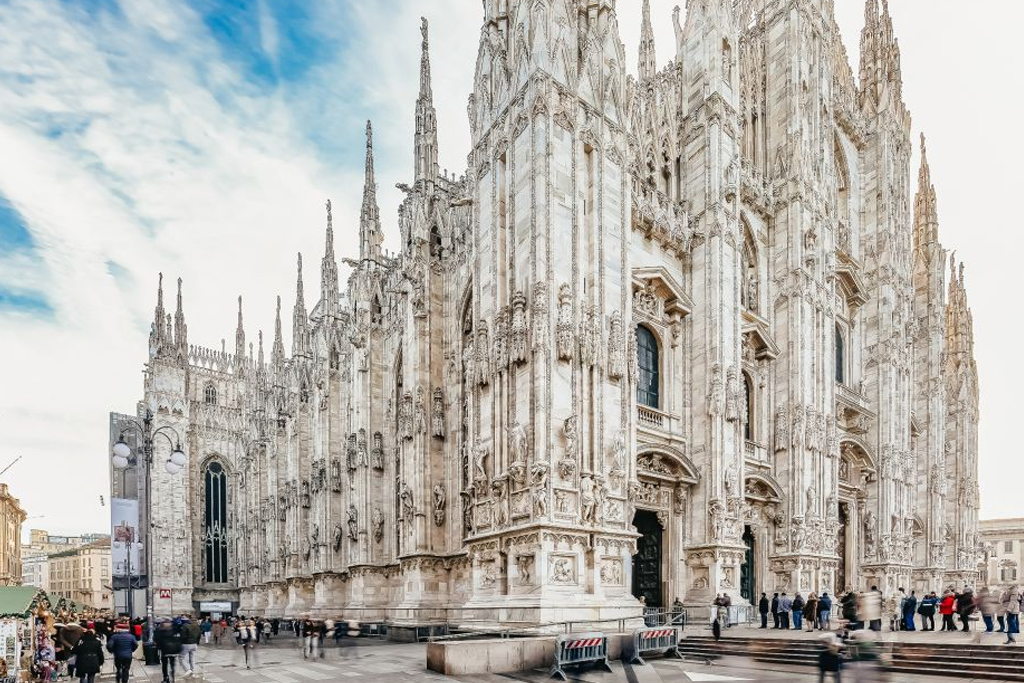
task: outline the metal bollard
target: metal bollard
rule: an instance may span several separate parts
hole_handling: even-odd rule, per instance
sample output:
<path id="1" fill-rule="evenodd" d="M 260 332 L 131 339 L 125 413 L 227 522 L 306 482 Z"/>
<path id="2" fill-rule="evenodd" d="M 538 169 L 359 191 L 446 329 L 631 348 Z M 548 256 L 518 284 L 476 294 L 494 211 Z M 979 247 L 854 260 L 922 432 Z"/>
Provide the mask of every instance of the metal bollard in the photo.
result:
<path id="1" fill-rule="evenodd" d="M 679 631 L 674 628 L 644 628 L 634 631 L 634 637 L 632 657 L 630 663 L 642 665 L 646 664 L 640 655 L 645 652 L 659 652 L 667 656 L 681 659 L 682 655 L 678 652 L 679 640 Z"/>
<path id="2" fill-rule="evenodd" d="M 560 677 L 564 682 L 568 679 L 562 667 L 573 665 L 580 665 L 592 662 L 610 672 L 612 671 L 607 656 L 608 649 L 607 639 L 603 633 L 595 632 L 588 633 L 571 633 L 558 636 L 556 643 L 555 660 L 549 677 Z"/>

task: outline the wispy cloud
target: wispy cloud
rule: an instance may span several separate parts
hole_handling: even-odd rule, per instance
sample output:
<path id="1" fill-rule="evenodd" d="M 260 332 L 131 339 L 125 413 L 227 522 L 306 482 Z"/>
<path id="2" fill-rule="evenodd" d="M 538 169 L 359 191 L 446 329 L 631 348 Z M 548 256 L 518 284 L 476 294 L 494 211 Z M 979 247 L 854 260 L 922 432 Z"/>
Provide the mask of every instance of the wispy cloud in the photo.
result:
<path id="1" fill-rule="evenodd" d="M 397 182 L 411 179 L 413 104 L 417 92 L 420 14 L 430 18 L 435 101 L 438 111 L 441 165 L 461 173 L 470 144 L 465 105 L 471 88 L 481 16 L 479 0 L 393 0 L 386 2 L 267 0 L 245 3 L 210 0 L 0 0 L 0 297 L 0 466 L 20 453 L 27 457 L 4 477 L 34 513 L 48 516 L 37 523 L 68 531 L 106 525 L 97 497 L 107 489 L 106 414 L 109 409 L 131 411 L 139 395 L 157 272 L 185 279 L 185 304 L 192 341 L 214 347 L 233 334 L 235 297 L 244 295 L 249 337 L 272 325 L 274 295 L 293 296 L 295 251 L 315 263 L 322 251 L 323 200 L 333 198 L 339 253 L 356 251 L 364 120 L 373 118 L 382 209 L 389 243 L 396 245 Z M 927 46 L 944 30 L 920 28 L 897 16 L 907 80 L 927 78 Z M 978 207 L 970 175 L 978 160 L 941 180 L 942 206 Z M 630 70 L 635 68 L 640 2 L 619 1 L 620 24 Z M 660 62 L 672 59 L 671 0 L 652 0 Z M 994 214 L 979 222 L 947 211 L 943 231 L 949 246 L 966 245 L 968 225 L 1000 225 Z M 958 117 L 932 115 L 927 125 L 938 154 L 943 140 L 961 137 Z M 862 2 L 837 2 L 851 54 Z M 1005 148 L 992 126 L 967 143 L 985 151 Z M 979 318 L 979 350 L 1001 335 Z M 919 89 L 910 105 L 931 112 L 950 110 L 925 99 Z M 1004 269 L 975 269 L 978 289 Z M 307 269 L 307 292 L 317 290 L 316 266 Z M 973 289 L 973 300 L 999 300 L 995 283 L 990 298 Z M 983 373 L 1000 363 L 982 358 Z"/>

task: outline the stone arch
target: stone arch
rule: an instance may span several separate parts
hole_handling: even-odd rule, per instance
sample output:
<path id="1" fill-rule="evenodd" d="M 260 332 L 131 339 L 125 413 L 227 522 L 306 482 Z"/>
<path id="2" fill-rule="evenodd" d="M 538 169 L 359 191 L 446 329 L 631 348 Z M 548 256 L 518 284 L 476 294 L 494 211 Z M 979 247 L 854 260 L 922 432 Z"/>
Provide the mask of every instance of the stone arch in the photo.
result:
<path id="1" fill-rule="evenodd" d="M 841 483 L 854 488 L 858 488 L 869 482 L 874 481 L 874 477 L 877 470 L 877 460 L 865 442 L 859 437 L 848 435 L 843 437 L 840 443 L 839 478 Z"/>
<path id="2" fill-rule="evenodd" d="M 771 504 L 780 503 L 785 499 L 785 495 L 781 486 L 774 478 L 767 474 L 753 473 L 746 476 L 744 484 L 744 494 L 745 498 L 758 502 Z"/>
<path id="3" fill-rule="evenodd" d="M 670 479 L 693 486 L 701 480 L 699 471 L 689 458 L 676 448 L 669 446 L 651 444 L 638 446 L 637 458 L 638 474 L 658 479 Z"/>

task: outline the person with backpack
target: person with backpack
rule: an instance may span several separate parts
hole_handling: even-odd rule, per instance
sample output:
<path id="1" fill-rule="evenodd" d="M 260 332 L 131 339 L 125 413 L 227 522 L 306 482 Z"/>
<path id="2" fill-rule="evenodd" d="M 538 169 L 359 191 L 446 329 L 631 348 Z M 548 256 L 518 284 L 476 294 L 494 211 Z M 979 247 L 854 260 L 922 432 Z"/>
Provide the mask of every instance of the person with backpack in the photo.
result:
<path id="1" fill-rule="evenodd" d="M 114 632 L 108 639 L 106 647 L 114 658 L 115 676 L 115 683 L 129 683 L 130 672 L 134 653 L 138 647 L 138 640 L 130 630 L 130 624 L 126 622 L 120 622 L 115 625 Z"/>
<path id="2" fill-rule="evenodd" d="M 830 630 L 830 620 L 832 608 L 832 601 L 827 592 L 823 592 L 819 599 L 817 607 L 817 624 L 819 629 L 827 631 Z"/>
<path id="3" fill-rule="evenodd" d="M 202 637 L 202 631 L 199 625 L 191 618 L 185 617 L 181 623 L 182 651 L 180 658 L 181 664 L 187 678 L 195 675 L 195 668 L 196 654 L 199 643 Z"/>
<path id="4" fill-rule="evenodd" d="M 793 624 L 793 628 L 798 631 L 802 630 L 802 624 L 803 612 L 805 605 L 805 601 L 801 594 L 798 591 L 795 595 L 791 605 Z"/>
<path id="5" fill-rule="evenodd" d="M 162 683 L 174 683 L 177 660 L 182 651 L 182 640 L 181 633 L 175 629 L 172 620 L 163 620 L 154 634 L 154 641 L 161 657 Z"/>
<path id="6" fill-rule="evenodd" d="M 922 619 L 922 631 L 935 631 L 935 621 L 934 617 L 936 612 L 938 600 L 934 591 L 925 595 L 922 599 L 917 610 Z"/>
<path id="7" fill-rule="evenodd" d="M 235 632 L 235 639 L 237 644 L 241 646 L 244 657 L 246 668 L 250 669 L 255 662 L 254 650 L 258 642 L 258 633 L 256 623 L 254 619 L 250 619 L 247 623 L 244 619 L 240 618 L 236 621 Z"/>
<path id="8" fill-rule="evenodd" d="M 104 662 L 103 647 L 94 630 L 90 629 L 84 632 L 73 651 L 75 658 L 75 667 L 80 683 L 94 683 L 96 676 L 100 671 Z"/>

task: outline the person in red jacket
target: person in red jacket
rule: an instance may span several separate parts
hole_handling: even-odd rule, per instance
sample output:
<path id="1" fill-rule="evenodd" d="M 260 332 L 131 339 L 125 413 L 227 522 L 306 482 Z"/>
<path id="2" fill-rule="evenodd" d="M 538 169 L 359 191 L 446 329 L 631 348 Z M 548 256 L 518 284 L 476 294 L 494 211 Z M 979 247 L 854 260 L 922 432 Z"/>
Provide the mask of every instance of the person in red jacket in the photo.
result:
<path id="1" fill-rule="evenodd" d="M 942 616 L 942 626 L 941 631 L 958 631 L 953 618 L 955 606 L 955 595 L 949 588 L 944 593 L 940 603 L 940 613 Z"/>

